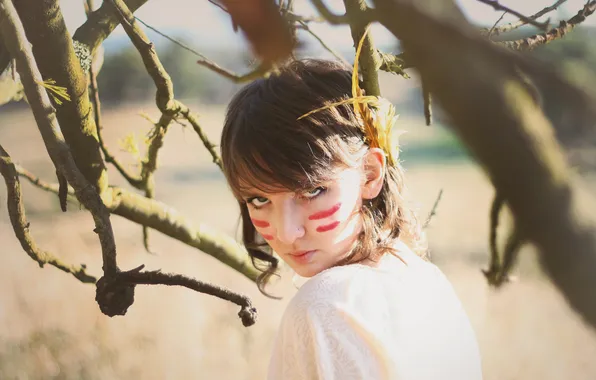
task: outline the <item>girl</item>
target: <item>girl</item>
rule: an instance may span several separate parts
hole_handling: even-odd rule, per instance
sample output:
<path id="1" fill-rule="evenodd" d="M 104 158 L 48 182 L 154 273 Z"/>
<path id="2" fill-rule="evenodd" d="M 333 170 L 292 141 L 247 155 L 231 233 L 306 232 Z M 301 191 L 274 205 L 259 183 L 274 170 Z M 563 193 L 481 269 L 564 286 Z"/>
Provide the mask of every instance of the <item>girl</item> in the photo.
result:
<path id="1" fill-rule="evenodd" d="M 477 380 L 482 378 L 479 354 L 475 337 L 468 319 L 450 284 L 437 267 L 426 260 L 418 224 L 402 199 L 403 171 L 391 146 L 387 126 L 393 123 L 392 107 L 383 107 L 382 99 L 360 96 L 358 102 L 350 101 L 355 95 L 351 71 L 338 63 L 321 59 L 290 62 L 268 78 L 255 81 L 240 91 L 229 105 L 221 141 L 222 156 L 226 178 L 240 205 L 243 227 L 243 239 L 254 265 L 264 271 L 256 282 L 263 293 L 268 280 L 278 267 L 277 255 L 299 275 L 309 278 L 290 302 L 283 316 L 269 367 L 269 379 L 284 380 L 416 379 Z"/>

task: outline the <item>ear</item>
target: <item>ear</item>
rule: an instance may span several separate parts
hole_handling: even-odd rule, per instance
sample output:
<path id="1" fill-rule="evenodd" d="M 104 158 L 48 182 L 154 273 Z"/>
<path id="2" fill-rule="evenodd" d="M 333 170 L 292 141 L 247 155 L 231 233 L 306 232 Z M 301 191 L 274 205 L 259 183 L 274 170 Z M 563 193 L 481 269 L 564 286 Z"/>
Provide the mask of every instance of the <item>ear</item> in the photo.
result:
<path id="1" fill-rule="evenodd" d="M 363 162 L 363 168 L 365 179 L 362 186 L 362 198 L 367 199 L 373 199 L 379 195 L 384 183 L 384 176 L 386 168 L 386 156 L 383 150 L 379 148 L 371 148 L 364 157 Z"/>

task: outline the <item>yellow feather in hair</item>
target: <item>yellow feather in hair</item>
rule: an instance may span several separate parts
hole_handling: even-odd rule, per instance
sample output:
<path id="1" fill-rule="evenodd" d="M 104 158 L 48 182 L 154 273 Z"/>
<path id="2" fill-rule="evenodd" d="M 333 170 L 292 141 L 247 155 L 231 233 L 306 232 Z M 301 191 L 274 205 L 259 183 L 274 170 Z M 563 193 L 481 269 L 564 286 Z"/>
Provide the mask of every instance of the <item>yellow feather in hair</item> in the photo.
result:
<path id="1" fill-rule="evenodd" d="M 373 148 L 379 147 L 386 153 L 389 165 L 395 165 L 399 153 L 397 147 L 393 145 L 392 141 L 391 130 L 398 117 L 392 104 L 387 100 L 381 97 L 368 95 L 364 95 L 362 90 L 359 86 L 358 63 L 364 40 L 368 32 L 368 27 L 359 42 L 356 52 L 352 75 L 352 98 L 332 103 L 309 112 L 299 117 L 298 120 L 320 111 L 345 104 L 353 104 L 355 113 L 361 120 L 363 125 L 365 137 L 369 146 Z"/>

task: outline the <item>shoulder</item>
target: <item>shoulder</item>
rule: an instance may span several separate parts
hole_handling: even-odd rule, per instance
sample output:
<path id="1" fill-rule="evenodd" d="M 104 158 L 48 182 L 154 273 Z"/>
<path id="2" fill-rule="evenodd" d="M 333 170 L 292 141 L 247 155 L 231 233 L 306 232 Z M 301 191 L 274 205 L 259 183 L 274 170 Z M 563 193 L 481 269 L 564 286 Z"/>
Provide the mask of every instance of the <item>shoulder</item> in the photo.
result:
<path id="1" fill-rule="evenodd" d="M 286 314 L 298 317 L 307 317 L 317 313 L 324 309 L 329 309 L 336 308 L 338 305 L 346 303 L 352 287 L 356 283 L 360 282 L 363 275 L 364 268 L 359 265 L 348 265 L 346 266 L 334 267 L 323 271 L 309 279 L 302 285 L 289 303 L 286 310 Z"/>

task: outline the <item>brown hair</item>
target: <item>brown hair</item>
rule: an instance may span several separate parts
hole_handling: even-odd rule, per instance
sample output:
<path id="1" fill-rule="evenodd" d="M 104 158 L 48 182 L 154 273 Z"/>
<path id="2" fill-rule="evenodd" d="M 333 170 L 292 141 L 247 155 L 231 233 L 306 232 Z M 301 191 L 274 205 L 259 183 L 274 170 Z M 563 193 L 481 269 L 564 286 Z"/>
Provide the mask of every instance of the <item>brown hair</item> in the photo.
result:
<path id="1" fill-rule="evenodd" d="M 287 189 L 294 191 L 308 190 L 329 179 L 338 167 L 354 167 L 368 150 L 362 126 L 350 103 L 333 107 L 314 113 L 300 120 L 298 118 L 310 111 L 351 97 L 351 70 L 338 62 L 323 60 L 308 59 L 289 62 L 269 77 L 252 82 L 237 93 L 229 105 L 221 139 L 222 159 L 226 178 L 240 205 L 242 220 L 243 241 L 255 267 L 263 272 L 257 280 L 258 288 L 265 294 L 264 287 L 278 267 L 278 261 L 266 243 L 257 233 L 249 217 L 248 208 L 241 194 L 250 187 L 266 192 Z M 414 214 L 407 208 L 402 197 L 404 183 L 402 166 L 398 164 L 387 166 L 382 191 L 376 198 L 362 205 L 363 229 L 357 245 L 346 262 L 357 256 L 363 258 L 392 251 L 399 237 L 420 255 L 426 253 L 421 244 L 420 229 Z"/>

